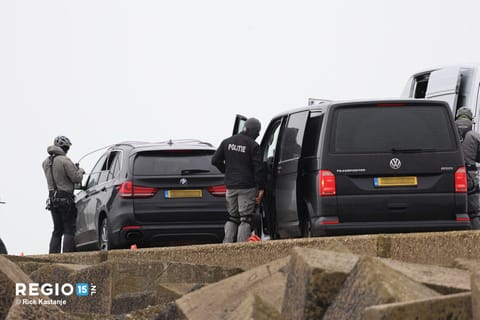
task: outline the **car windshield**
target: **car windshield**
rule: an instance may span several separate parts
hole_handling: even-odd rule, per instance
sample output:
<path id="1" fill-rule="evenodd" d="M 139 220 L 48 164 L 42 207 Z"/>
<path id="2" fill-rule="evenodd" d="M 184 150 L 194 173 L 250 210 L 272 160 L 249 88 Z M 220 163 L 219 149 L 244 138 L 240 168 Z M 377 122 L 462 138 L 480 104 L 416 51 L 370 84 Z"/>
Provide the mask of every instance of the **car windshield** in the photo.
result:
<path id="1" fill-rule="evenodd" d="M 334 115 L 333 149 L 333 153 L 389 153 L 443 151 L 454 150 L 456 146 L 455 137 L 447 109 L 433 106 L 404 106 L 386 107 L 368 106 L 364 107 L 357 106 L 353 107 L 338 108 Z"/>
<path id="2" fill-rule="evenodd" d="M 211 165 L 211 159 L 214 151 L 208 150 L 174 150 L 166 152 L 165 151 L 143 152 L 139 153 L 136 158 L 134 164 L 134 174 L 147 176 L 152 175 L 156 176 L 161 175 L 186 175 L 193 174 L 197 175 L 208 174 L 217 174 L 219 173 L 218 169 Z"/>

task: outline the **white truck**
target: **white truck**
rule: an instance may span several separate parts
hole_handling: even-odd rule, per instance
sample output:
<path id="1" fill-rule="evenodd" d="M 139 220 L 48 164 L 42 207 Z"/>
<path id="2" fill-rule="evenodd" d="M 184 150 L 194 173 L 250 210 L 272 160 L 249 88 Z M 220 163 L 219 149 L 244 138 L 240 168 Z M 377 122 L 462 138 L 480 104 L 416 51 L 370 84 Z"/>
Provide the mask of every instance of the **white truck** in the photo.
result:
<path id="1" fill-rule="evenodd" d="M 448 102 L 453 113 L 455 115 L 457 109 L 464 106 L 471 108 L 475 120 L 480 119 L 479 115 L 480 109 L 480 65 L 470 64 L 472 65 L 461 65 L 447 66 L 423 70 L 412 75 L 409 79 L 402 94 L 402 98 L 412 98 L 442 100 Z M 480 131 L 480 126 L 478 123 L 474 125 L 474 131 Z"/>

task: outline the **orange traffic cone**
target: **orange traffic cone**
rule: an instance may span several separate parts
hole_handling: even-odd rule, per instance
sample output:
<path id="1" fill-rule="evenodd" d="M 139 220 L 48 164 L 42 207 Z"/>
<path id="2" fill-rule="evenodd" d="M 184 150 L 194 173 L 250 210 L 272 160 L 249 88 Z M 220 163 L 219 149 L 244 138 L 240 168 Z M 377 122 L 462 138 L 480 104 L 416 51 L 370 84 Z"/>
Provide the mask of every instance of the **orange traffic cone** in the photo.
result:
<path id="1" fill-rule="evenodd" d="M 250 237 L 248 238 L 248 242 L 257 242 L 261 241 L 261 238 L 256 235 L 255 232 L 252 232 Z"/>

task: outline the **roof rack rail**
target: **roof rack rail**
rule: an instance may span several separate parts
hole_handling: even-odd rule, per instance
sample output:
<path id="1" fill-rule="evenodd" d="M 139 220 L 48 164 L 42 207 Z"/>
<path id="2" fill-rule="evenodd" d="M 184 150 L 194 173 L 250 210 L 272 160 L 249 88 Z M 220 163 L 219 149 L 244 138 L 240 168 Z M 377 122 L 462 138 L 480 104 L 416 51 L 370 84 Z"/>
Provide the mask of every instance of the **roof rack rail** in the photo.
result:
<path id="1" fill-rule="evenodd" d="M 174 143 L 177 144 L 181 144 L 194 143 L 203 144 L 212 147 L 214 146 L 211 143 L 203 141 L 196 139 L 178 139 L 176 140 L 170 139 L 167 141 L 155 142 L 158 144 L 164 144 L 173 145 Z"/>

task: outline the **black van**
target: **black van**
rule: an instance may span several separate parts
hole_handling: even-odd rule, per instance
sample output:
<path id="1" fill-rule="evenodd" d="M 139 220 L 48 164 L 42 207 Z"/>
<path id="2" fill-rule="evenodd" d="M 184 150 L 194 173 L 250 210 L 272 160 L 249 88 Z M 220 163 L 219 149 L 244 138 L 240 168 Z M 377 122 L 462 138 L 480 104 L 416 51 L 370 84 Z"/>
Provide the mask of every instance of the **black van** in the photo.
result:
<path id="1" fill-rule="evenodd" d="M 261 145 L 268 176 L 262 216 L 263 232 L 275 238 L 345 234 L 458 230 L 471 228 L 467 211 L 466 174 L 461 146 L 450 109 L 445 102 L 412 100 L 390 100 L 381 101 L 327 102 L 283 113 L 272 119 L 265 132 Z M 240 130 L 245 117 L 237 116 L 234 130 Z"/>

